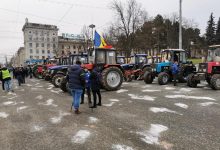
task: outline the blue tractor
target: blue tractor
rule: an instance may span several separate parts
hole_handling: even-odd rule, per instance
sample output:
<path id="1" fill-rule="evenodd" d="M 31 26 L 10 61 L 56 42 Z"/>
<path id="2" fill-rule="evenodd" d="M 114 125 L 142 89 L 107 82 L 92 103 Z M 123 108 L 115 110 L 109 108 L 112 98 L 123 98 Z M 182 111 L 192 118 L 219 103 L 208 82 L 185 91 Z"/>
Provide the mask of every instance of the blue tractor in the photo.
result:
<path id="1" fill-rule="evenodd" d="M 190 62 L 186 60 L 186 51 L 182 49 L 165 49 L 167 50 L 162 50 L 161 55 L 161 57 L 162 61 L 158 63 L 154 63 L 151 65 L 151 69 L 146 70 L 143 77 L 146 84 L 151 84 L 156 77 L 158 77 L 158 84 L 163 85 L 169 84 L 168 83 L 170 80 L 171 82 L 173 78 L 172 76 L 172 72 L 171 67 L 174 61 L 178 61 L 179 67 L 178 81 L 182 83 L 186 82 L 187 80 L 187 76 L 192 73 L 196 71 L 196 67 Z"/>

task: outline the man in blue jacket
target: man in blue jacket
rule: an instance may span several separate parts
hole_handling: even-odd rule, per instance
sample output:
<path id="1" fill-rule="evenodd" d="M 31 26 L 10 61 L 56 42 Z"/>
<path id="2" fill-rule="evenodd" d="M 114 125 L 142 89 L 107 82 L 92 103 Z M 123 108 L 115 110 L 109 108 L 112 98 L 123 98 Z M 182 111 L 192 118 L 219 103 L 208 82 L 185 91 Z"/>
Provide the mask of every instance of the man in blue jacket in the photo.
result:
<path id="1" fill-rule="evenodd" d="M 174 86 L 178 85 L 177 84 L 176 80 L 177 80 L 178 73 L 179 73 L 178 63 L 179 62 L 175 61 L 172 66 L 172 73 L 174 82 Z"/>
<path id="2" fill-rule="evenodd" d="M 73 101 L 71 106 L 71 110 L 72 112 L 72 108 L 74 105 L 75 113 L 78 114 L 80 113 L 79 109 L 80 101 L 81 94 L 82 96 L 83 89 L 85 86 L 85 77 L 83 68 L 81 68 L 81 63 L 80 61 L 76 61 L 76 64 L 72 66 L 68 69 L 67 81 L 69 82 L 69 86 L 71 93 L 73 97 Z"/>

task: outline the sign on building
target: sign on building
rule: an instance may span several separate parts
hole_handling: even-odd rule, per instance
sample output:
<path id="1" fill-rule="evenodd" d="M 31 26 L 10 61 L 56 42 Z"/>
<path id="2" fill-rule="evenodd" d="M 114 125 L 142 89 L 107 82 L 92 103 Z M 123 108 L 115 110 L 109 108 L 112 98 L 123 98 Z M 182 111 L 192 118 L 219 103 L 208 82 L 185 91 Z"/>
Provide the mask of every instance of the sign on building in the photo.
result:
<path id="1" fill-rule="evenodd" d="M 62 33 L 62 37 L 65 38 L 71 39 L 74 40 L 85 40 L 85 39 L 84 35 L 80 34 L 72 34 L 66 33 Z"/>

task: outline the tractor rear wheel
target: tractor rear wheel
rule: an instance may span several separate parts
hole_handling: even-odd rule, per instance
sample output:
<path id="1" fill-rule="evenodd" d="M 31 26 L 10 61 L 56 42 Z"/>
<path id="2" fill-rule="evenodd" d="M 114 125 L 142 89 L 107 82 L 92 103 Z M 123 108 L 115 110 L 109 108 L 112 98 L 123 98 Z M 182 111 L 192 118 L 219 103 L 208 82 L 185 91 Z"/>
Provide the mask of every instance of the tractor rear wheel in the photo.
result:
<path id="1" fill-rule="evenodd" d="M 214 74 L 211 79 L 210 82 L 210 87 L 214 90 L 220 90 L 220 74 Z"/>
<path id="2" fill-rule="evenodd" d="M 187 81 L 187 75 L 184 67 L 182 67 L 181 66 L 180 71 L 178 75 L 178 81 L 181 83 L 186 83 Z"/>
<path id="3" fill-rule="evenodd" d="M 153 81 L 152 73 L 148 71 L 145 71 L 143 78 L 145 83 L 147 84 L 151 84 Z"/>
<path id="4" fill-rule="evenodd" d="M 123 75 L 121 70 L 117 67 L 111 67 L 104 69 L 102 73 L 102 84 L 104 88 L 105 89 L 109 91 L 119 90 L 118 89 L 120 88 L 123 81 Z"/>
<path id="5" fill-rule="evenodd" d="M 64 92 L 67 92 L 68 91 L 67 86 L 67 81 L 66 77 L 63 77 L 60 85 L 60 89 Z"/>
<path id="6" fill-rule="evenodd" d="M 198 83 L 194 78 L 194 74 L 190 74 L 189 76 L 188 74 L 187 81 L 187 85 L 190 87 L 196 88 Z"/>
<path id="7" fill-rule="evenodd" d="M 52 84 L 56 87 L 60 87 L 62 79 L 64 76 L 63 74 L 56 74 L 52 79 Z"/>
<path id="8" fill-rule="evenodd" d="M 164 72 L 160 72 L 162 73 L 159 73 L 158 78 L 158 82 L 160 85 L 164 85 L 168 84 L 169 80 L 170 77 L 168 73 Z"/>

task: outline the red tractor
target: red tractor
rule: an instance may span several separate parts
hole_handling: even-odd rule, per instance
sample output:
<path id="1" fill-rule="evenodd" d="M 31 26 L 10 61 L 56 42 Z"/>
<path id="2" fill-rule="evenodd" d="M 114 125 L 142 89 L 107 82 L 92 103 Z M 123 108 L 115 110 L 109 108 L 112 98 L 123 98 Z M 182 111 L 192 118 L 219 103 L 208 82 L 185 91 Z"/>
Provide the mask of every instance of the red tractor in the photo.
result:
<path id="1" fill-rule="evenodd" d="M 82 64 L 82 67 L 91 70 L 95 67 L 99 72 L 100 73 L 102 78 L 101 77 L 102 86 L 105 90 L 110 91 L 118 90 L 120 88 L 123 81 L 123 68 L 119 65 L 121 64 L 117 64 L 116 59 L 116 53 L 115 49 L 110 49 L 97 48 L 93 49 L 89 49 L 88 52 L 88 64 Z M 65 77 L 62 82 L 60 87 L 64 92 L 68 91 L 68 82 L 67 84 Z"/>
<path id="2" fill-rule="evenodd" d="M 209 47 L 207 61 L 206 63 L 200 63 L 198 69 L 198 71 L 189 75 L 187 79 L 187 85 L 190 87 L 197 87 L 197 84 L 200 83 L 201 80 L 206 80 L 210 86 L 213 90 L 220 90 L 220 45 L 214 45 Z"/>

